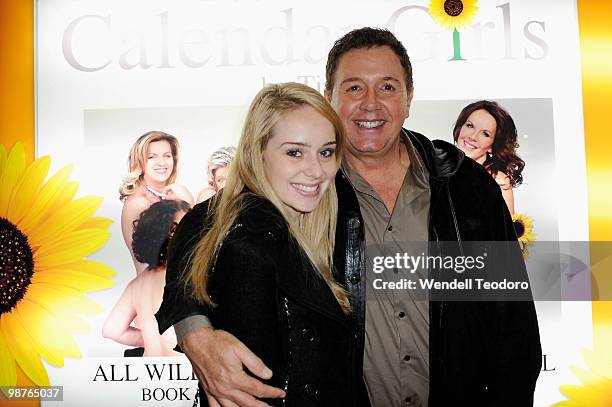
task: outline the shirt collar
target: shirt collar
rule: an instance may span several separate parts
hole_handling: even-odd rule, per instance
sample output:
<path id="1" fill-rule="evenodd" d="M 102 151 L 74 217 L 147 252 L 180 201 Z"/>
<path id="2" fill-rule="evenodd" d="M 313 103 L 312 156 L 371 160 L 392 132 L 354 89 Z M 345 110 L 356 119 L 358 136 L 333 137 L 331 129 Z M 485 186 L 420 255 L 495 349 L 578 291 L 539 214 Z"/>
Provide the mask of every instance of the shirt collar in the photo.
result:
<path id="1" fill-rule="evenodd" d="M 422 160 L 409 137 L 407 136 L 406 131 L 402 128 L 400 135 L 400 143 L 404 145 L 409 155 L 410 162 L 409 173 L 404 179 L 404 182 L 410 182 L 411 179 L 418 185 L 422 187 L 429 187 L 429 173 Z M 354 188 L 359 192 L 366 193 L 372 192 L 372 189 L 368 182 L 355 171 L 351 169 L 345 158 L 341 164 L 341 169 L 344 173 Z"/>

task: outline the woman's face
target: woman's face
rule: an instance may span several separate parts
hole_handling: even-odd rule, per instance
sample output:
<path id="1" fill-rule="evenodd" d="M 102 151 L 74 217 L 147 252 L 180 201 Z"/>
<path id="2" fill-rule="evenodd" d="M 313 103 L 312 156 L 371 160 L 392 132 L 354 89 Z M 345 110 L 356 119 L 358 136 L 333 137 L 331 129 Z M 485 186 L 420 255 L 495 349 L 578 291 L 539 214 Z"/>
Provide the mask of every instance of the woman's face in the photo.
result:
<path id="1" fill-rule="evenodd" d="M 218 191 L 222 189 L 225 186 L 228 172 L 229 166 L 226 165 L 218 168 L 214 170 L 214 181 L 215 189 Z"/>
<path id="2" fill-rule="evenodd" d="M 324 193 L 334 178 L 337 170 L 335 153 L 336 147 L 336 139 L 333 125 L 309 105 L 286 113 L 273 128 L 272 135 L 263 153 L 265 174 L 275 192 L 283 203 L 295 214 L 311 212 L 317 207 Z"/>
<path id="3" fill-rule="evenodd" d="M 471 113 L 461 128 L 459 134 L 457 141 L 457 145 L 461 150 L 465 152 L 467 156 L 482 164 L 485 162 L 487 150 L 491 152 L 497 128 L 496 122 L 493 116 L 483 109 L 479 109 Z"/>
<path id="4" fill-rule="evenodd" d="M 170 177 L 174 168 L 174 164 L 171 147 L 169 142 L 165 140 L 159 140 L 149 144 L 146 157 L 146 164 L 144 170 L 144 180 L 146 184 L 151 186 L 156 185 L 157 187 L 166 185 L 167 181 Z"/>

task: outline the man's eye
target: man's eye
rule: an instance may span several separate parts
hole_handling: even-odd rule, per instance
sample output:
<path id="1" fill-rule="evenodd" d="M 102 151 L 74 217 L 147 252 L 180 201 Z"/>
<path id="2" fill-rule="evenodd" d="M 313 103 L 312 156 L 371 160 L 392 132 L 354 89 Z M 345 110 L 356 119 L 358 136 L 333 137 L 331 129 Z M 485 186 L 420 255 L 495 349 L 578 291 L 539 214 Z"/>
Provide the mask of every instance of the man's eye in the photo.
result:
<path id="1" fill-rule="evenodd" d="M 360 90 L 360 87 L 357 85 L 350 85 L 352 86 L 348 87 L 347 91 L 350 92 L 355 92 Z"/>
<path id="2" fill-rule="evenodd" d="M 392 84 L 386 83 L 383 86 L 383 90 L 387 91 L 391 91 L 395 90 L 395 88 Z"/>
<path id="3" fill-rule="evenodd" d="M 288 156 L 296 158 L 301 157 L 302 155 L 301 151 L 297 149 L 291 149 L 293 150 L 289 150 L 287 153 Z"/>
<path id="4" fill-rule="evenodd" d="M 329 148 L 325 149 L 320 152 L 321 156 L 325 157 L 326 158 L 332 157 L 335 153 L 335 149 L 333 148 Z"/>

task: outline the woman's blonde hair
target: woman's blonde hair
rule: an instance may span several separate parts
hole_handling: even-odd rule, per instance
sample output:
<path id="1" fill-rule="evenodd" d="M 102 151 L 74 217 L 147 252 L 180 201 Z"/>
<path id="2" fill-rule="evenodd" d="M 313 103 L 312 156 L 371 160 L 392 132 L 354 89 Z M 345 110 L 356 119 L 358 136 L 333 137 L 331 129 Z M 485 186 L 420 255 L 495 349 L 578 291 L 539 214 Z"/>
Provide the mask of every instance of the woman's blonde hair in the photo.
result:
<path id="1" fill-rule="evenodd" d="M 170 176 L 166 182 L 166 185 L 172 184 L 176 180 L 178 173 L 179 143 L 175 137 L 169 134 L 159 131 L 151 131 L 144 134 L 137 139 L 130 150 L 128 161 L 128 173 L 123 179 L 122 185 L 119 189 L 120 196 L 120 200 L 124 200 L 128 196 L 134 193 L 136 189 L 142 182 L 144 175 L 144 169 L 146 166 L 147 153 L 149 145 L 154 142 L 161 141 L 166 141 L 170 144 L 173 161 L 173 168 Z"/>
<path id="2" fill-rule="evenodd" d="M 288 210 L 276 194 L 264 173 L 263 153 L 272 135 L 275 126 L 284 115 L 303 107 L 311 107 L 330 122 L 334 127 L 336 139 L 336 165 L 340 166 L 344 144 L 344 131 L 340 120 L 333 109 L 320 93 L 309 87 L 298 83 L 268 84 L 257 95 L 251 104 L 247 115 L 235 157 L 230 165 L 228 178 L 222 194 L 216 196 L 211 204 L 208 215 L 213 219 L 212 227 L 200 240 L 195 247 L 183 277 L 186 289 L 200 302 L 212 305 L 207 288 L 209 270 L 213 265 L 216 253 L 223 240 L 245 206 L 243 193 L 245 188 L 254 194 L 269 200 L 279 211 L 288 225 L 290 234 L 297 242 L 319 275 L 331 289 L 335 297 L 345 313 L 350 313 L 350 304 L 347 291 L 334 280 L 332 263 L 335 237 L 337 206 L 337 196 L 333 180 L 316 208 L 311 213 L 302 213 L 295 217 L 290 217 Z"/>

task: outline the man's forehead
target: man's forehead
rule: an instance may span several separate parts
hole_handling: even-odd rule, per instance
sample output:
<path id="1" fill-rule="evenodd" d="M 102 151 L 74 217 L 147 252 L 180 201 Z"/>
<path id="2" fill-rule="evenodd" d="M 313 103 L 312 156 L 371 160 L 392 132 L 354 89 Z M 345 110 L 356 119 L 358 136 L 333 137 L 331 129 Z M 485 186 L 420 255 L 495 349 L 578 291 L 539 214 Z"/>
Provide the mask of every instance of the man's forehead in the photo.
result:
<path id="1" fill-rule="evenodd" d="M 344 54 L 340 59 L 335 73 L 337 82 L 344 82 L 352 79 L 356 80 L 360 79 L 371 78 L 383 79 L 402 81 L 404 77 L 404 69 L 397 55 L 388 46 L 383 47 L 361 48 L 351 50 Z"/>

